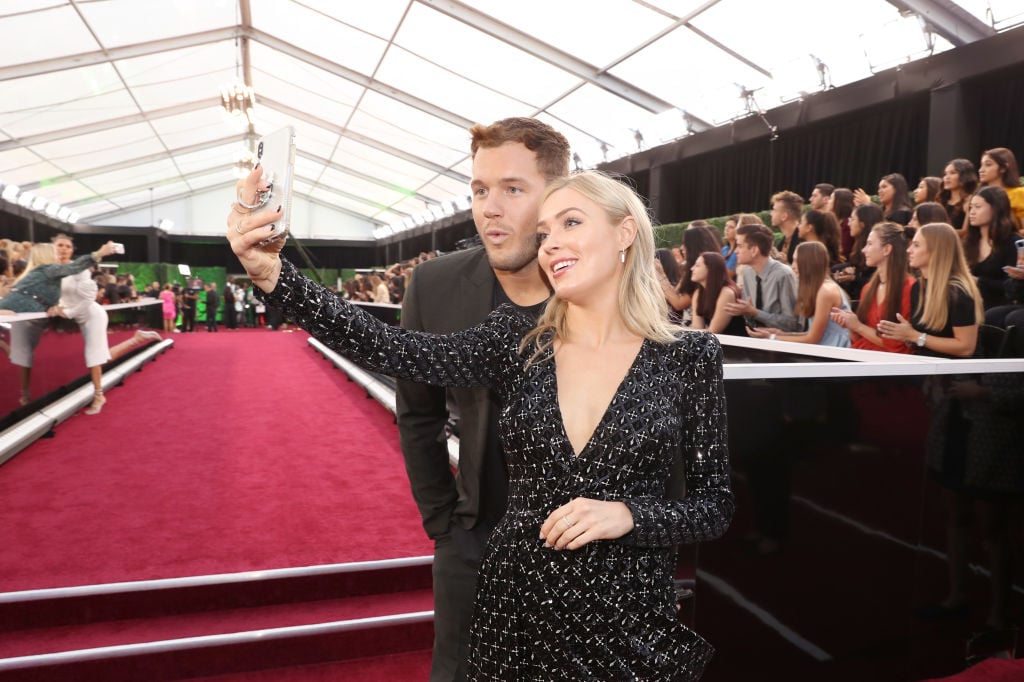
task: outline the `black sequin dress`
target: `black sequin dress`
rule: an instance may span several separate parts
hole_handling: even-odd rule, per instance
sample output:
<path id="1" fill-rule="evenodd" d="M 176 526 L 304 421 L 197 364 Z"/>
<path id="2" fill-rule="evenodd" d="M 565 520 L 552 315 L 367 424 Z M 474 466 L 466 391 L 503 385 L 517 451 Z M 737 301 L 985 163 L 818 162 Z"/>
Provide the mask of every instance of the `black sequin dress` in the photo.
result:
<path id="1" fill-rule="evenodd" d="M 482 562 L 471 632 L 470 678 L 474 680 L 698 680 L 713 651 L 708 643 L 677 621 L 673 583 L 674 545 L 716 538 L 727 528 L 733 509 L 728 463 L 721 349 L 713 334 L 686 331 L 672 345 L 645 341 L 587 445 L 576 457 L 566 435 L 558 406 L 555 367 L 549 353 L 527 368 L 518 343 L 535 323 L 505 305 L 476 327 L 444 337 L 385 325 L 300 275 L 286 260 L 277 288 L 264 298 L 324 343 L 371 370 L 427 383 L 456 386 L 487 385 L 497 392 L 503 405 L 499 420 L 509 479 L 508 510 L 489 540 Z M 623 501 L 632 511 L 636 528 L 618 540 L 593 542 L 576 551 L 547 549 L 539 538 L 539 528 L 549 512 L 576 497 Z M 681 499 L 666 499 L 665 488 L 675 457 L 685 459 L 686 495 Z"/>

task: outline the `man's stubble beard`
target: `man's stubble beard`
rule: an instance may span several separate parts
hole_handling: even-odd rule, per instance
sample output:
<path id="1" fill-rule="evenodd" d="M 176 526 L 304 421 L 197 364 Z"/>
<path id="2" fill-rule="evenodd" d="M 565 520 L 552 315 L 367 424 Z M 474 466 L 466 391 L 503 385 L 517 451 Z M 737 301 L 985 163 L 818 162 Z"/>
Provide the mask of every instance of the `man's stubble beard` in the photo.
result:
<path id="1" fill-rule="evenodd" d="M 536 240 L 535 235 L 528 239 L 520 239 L 513 237 L 515 244 L 513 249 L 503 248 L 488 245 L 486 239 L 482 240 L 492 269 L 503 272 L 514 273 L 519 272 L 532 265 L 536 266 L 537 254 Z"/>
<path id="2" fill-rule="evenodd" d="M 491 267 L 495 270 L 503 272 L 514 273 L 522 271 L 529 267 L 537 267 L 537 255 L 536 251 L 529 249 L 521 249 L 513 253 L 497 254 L 488 253 L 488 257 Z"/>

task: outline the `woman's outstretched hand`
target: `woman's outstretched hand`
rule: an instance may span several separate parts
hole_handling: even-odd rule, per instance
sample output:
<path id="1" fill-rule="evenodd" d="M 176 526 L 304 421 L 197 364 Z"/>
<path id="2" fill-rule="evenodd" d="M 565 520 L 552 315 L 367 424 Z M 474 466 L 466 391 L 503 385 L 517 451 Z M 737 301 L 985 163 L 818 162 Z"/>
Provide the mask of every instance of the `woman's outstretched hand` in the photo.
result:
<path id="1" fill-rule="evenodd" d="M 270 224 L 281 218 L 281 207 L 255 212 L 238 203 L 239 196 L 249 205 L 255 204 L 258 192 L 268 188 L 261 180 L 264 169 L 258 165 L 248 176 L 237 183 L 235 196 L 227 220 L 227 238 L 233 251 L 254 284 L 269 294 L 276 286 L 281 267 L 280 252 L 286 240 L 282 237 L 261 245 L 270 234 Z"/>
<path id="2" fill-rule="evenodd" d="M 543 523 L 540 532 L 540 539 L 545 540 L 546 545 L 560 550 L 565 549 L 575 550 L 595 540 L 610 540 L 620 538 L 634 529 L 632 511 L 621 501 L 603 501 L 584 498 L 575 498 L 569 503 L 554 510 Z"/>

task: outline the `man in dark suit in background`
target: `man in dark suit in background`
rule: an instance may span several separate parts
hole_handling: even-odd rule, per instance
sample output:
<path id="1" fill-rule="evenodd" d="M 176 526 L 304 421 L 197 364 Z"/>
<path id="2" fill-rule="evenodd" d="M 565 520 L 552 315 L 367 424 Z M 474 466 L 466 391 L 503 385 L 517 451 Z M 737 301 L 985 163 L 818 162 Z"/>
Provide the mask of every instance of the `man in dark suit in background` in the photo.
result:
<path id="1" fill-rule="evenodd" d="M 197 279 L 189 279 L 181 300 L 183 324 L 183 331 L 188 332 L 195 332 L 195 327 L 196 313 L 198 304 L 199 294 L 203 286 L 201 280 Z"/>
<path id="2" fill-rule="evenodd" d="M 435 682 L 465 679 L 469 634 L 480 556 L 488 535 L 503 514 L 507 499 L 507 479 L 496 427 L 498 406 L 486 388 L 449 389 L 399 381 L 396 397 L 401 445 L 412 490 L 428 534 L 436 542 L 433 568 L 435 640 L 430 680 Z M 551 293 L 537 263 L 536 227 L 541 195 L 547 181 L 569 173 L 569 144 L 562 135 L 536 119 L 513 118 L 471 128 L 473 161 L 472 193 L 474 222 L 484 245 L 423 263 L 414 270 L 403 301 L 402 322 L 404 327 L 444 334 L 479 324 L 498 304 L 511 303 L 536 317 Z M 460 441 L 458 471 L 453 476 L 446 448 L 449 397 L 458 419 L 457 429 Z"/>
<path id="3" fill-rule="evenodd" d="M 220 301 L 216 283 L 212 282 L 206 285 L 206 296 L 205 300 L 206 306 L 205 312 L 206 326 L 208 332 L 218 332 L 217 313 Z"/>
<path id="4" fill-rule="evenodd" d="M 228 329 L 237 329 L 236 294 L 233 277 L 229 277 L 223 290 L 224 312 L 224 320 Z"/>

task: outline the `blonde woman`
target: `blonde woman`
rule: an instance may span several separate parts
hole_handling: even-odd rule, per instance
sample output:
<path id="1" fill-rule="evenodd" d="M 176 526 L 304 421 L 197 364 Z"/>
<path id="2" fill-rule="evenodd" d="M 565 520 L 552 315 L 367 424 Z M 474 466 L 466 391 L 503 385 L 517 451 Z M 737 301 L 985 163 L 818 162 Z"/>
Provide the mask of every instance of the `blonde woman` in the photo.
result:
<path id="1" fill-rule="evenodd" d="M 477 327 L 449 335 L 431 335 L 388 326 L 326 292 L 279 257 L 280 241 L 258 248 L 274 215 L 229 216 L 228 236 L 233 249 L 264 298 L 330 346 L 369 368 L 436 385 L 490 385 L 503 405 L 498 424 L 509 474 L 508 510 L 489 538 L 481 566 L 474 609 L 468 667 L 470 679 L 699 679 L 712 647 L 678 621 L 673 590 L 673 544 L 711 539 L 725 531 L 734 510 L 728 468 L 720 345 L 711 333 L 681 332 L 667 321 L 667 306 L 655 276 L 653 231 L 643 203 L 626 185 L 590 170 L 552 182 L 545 191 L 537 225 L 539 262 L 555 292 L 538 322 L 503 305 Z M 674 456 L 683 448 L 687 493 L 680 500 L 666 490 Z M 259 170 L 239 185 L 242 198 L 255 198 Z"/>
<path id="2" fill-rule="evenodd" d="M 971 357 L 975 351 L 978 335 L 978 328 L 984 317 L 982 297 L 968 266 L 960 238 L 950 225 L 941 223 L 929 223 L 918 230 L 908 248 L 908 267 L 920 271 L 920 278 L 911 289 L 911 305 L 913 312 L 910 320 L 898 313 L 896 321 L 881 320 L 878 325 L 879 336 L 886 339 L 895 339 L 914 346 L 919 354 L 953 358 Z"/>
<path id="3" fill-rule="evenodd" d="M 67 264 L 58 264 L 54 245 L 50 243 L 38 243 L 30 247 L 28 265 L 7 295 L 0 299 L 0 315 L 15 313 L 45 312 L 54 317 L 62 314 L 57 306 L 62 278 L 85 270 L 106 256 L 115 252 L 114 242 L 109 241 L 96 251 L 82 256 Z M 46 320 L 31 320 L 11 324 L 10 362 L 20 367 L 20 405 L 27 405 L 30 401 L 30 383 L 35 349 L 46 326 Z"/>

